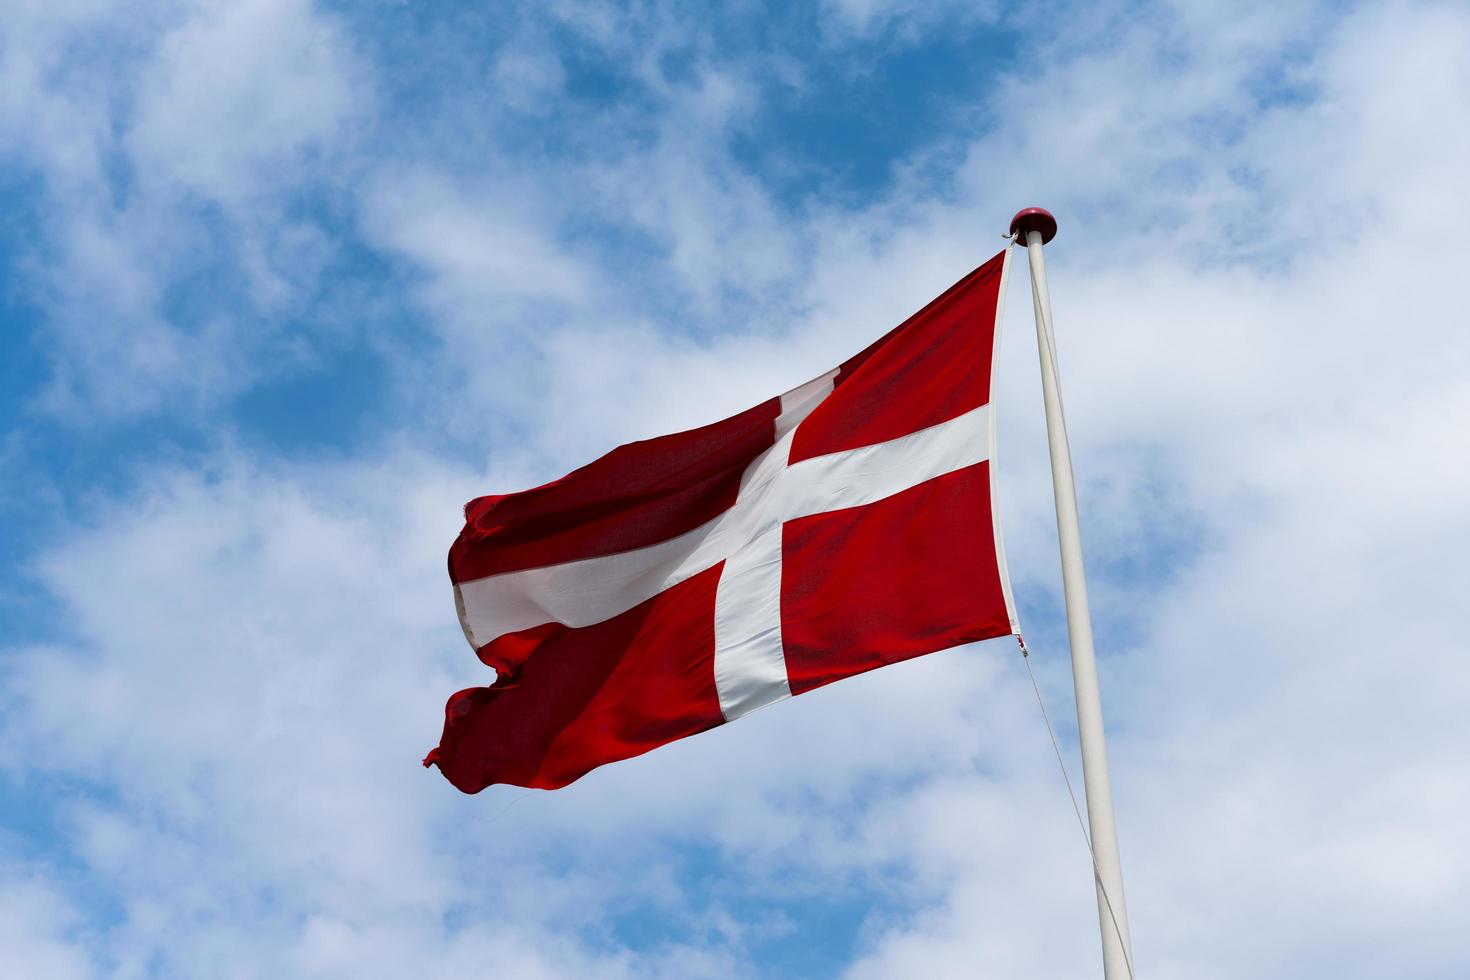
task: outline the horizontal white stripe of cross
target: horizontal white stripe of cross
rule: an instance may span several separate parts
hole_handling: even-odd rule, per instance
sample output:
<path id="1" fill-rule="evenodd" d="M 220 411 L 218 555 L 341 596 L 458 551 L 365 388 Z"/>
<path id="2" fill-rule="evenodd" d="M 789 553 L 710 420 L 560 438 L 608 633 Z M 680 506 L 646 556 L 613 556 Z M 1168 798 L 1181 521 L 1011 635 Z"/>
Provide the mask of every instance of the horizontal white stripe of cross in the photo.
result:
<path id="1" fill-rule="evenodd" d="M 658 544 L 610 555 L 490 576 L 456 585 L 456 600 L 467 639 L 476 649 L 496 637 L 551 622 L 576 628 L 603 622 L 724 561 L 716 596 L 714 671 L 721 709 L 727 721 L 790 696 L 781 636 L 780 607 L 783 523 L 787 520 L 872 503 L 929 480 L 989 459 L 992 439 L 988 404 L 945 422 L 893 440 L 787 464 L 795 427 L 833 390 L 834 371 L 782 396 L 776 443 L 749 464 L 742 477 L 736 502 L 730 509 L 696 529 Z"/>

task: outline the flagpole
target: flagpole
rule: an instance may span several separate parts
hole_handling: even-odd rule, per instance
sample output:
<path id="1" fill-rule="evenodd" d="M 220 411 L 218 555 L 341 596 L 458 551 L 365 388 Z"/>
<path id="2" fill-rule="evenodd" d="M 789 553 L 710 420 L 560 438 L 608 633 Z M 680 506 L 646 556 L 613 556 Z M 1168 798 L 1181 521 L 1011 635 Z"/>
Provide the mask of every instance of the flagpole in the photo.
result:
<path id="1" fill-rule="evenodd" d="M 1103 723 L 1081 545 L 1075 487 L 1058 376 L 1050 303 L 1042 246 L 1054 237 L 1058 228 L 1054 217 L 1042 208 L 1026 208 L 1014 216 L 1010 230 L 1027 249 L 1030 267 L 1061 559 L 1085 789 L 1102 942 L 1105 980 L 1128 980 L 1132 975 L 1132 954 L 1106 754 Z"/>

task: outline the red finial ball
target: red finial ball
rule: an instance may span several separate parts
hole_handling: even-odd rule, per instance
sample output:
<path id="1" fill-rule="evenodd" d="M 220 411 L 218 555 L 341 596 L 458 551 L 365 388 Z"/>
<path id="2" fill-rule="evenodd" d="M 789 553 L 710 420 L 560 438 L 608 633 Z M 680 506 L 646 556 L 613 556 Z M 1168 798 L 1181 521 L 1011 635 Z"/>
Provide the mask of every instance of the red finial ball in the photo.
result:
<path id="1" fill-rule="evenodd" d="M 1056 235 L 1058 226 L 1055 217 L 1048 211 L 1039 207 L 1030 207 L 1019 211 L 1014 217 L 1010 226 L 1010 232 L 1016 235 L 1018 244 L 1027 245 L 1027 233 L 1034 230 L 1040 232 L 1042 244 L 1050 242 Z"/>

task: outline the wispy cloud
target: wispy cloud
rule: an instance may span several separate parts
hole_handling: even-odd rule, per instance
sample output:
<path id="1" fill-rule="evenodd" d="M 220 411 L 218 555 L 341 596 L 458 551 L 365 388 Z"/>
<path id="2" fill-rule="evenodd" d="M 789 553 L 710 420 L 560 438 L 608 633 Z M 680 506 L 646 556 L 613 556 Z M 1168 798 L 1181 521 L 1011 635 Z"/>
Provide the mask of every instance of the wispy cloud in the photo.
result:
<path id="1" fill-rule="evenodd" d="M 215 402 L 271 371 L 268 355 L 286 317 L 315 295 L 335 245 L 331 232 L 301 212 L 304 195 L 326 191 L 326 173 L 342 169 L 354 122 L 371 102 L 371 79 L 334 23 L 303 2 L 273 1 L 247 4 L 146 5 L 122 11 L 102 7 L 61 12 L 24 6 L 0 50 L 0 74 L 11 80 L 10 97 L 0 103 L 0 129 L 9 133 L 19 161 L 38 177 L 42 192 L 26 202 L 41 233 L 25 266 L 25 283 L 46 311 L 48 329 L 40 336 L 55 369 L 39 404 L 79 421 Z"/>

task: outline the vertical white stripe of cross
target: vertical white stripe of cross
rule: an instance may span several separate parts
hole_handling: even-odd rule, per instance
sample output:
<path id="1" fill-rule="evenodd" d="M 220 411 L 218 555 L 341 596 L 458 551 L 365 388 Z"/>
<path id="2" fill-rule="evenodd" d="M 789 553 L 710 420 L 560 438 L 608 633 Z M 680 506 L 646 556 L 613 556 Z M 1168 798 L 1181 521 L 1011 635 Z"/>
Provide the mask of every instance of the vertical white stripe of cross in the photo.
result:
<path id="1" fill-rule="evenodd" d="M 746 467 L 734 507 L 701 527 L 667 541 L 633 551 L 493 576 L 456 585 L 456 599 L 467 639 L 476 648 L 501 635 L 553 621 L 576 628 L 602 622 L 723 561 L 716 594 L 714 674 L 722 712 L 727 721 L 790 696 L 781 633 L 782 524 L 791 519 L 868 504 L 991 457 L 989 407 L 984 405 L 956 418 L 889 441 L 787 464 L 794 430 L 833 389 L 835 370 L 782 396 L 774 445 Z"/>

